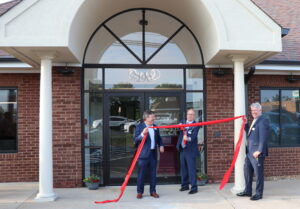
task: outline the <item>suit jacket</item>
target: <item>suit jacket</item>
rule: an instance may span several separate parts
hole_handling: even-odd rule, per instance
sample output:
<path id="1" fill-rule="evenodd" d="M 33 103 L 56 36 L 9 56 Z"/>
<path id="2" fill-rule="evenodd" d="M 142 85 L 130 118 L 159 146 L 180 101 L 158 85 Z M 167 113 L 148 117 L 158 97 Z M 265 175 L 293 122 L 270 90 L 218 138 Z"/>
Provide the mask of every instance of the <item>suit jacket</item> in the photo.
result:
<path id="1" fill-rule="evenodd" d="M 269 135 L 269 121 L 266 119 L 261 115 L 257 119 L 255 123 L 251 129 L 249 134 L 248 135 L 249 129 L 251 124 L 247 124 L 245 125 L 245 129 L 247 136 L 247 149 L 249 155 L 253 156 L 253 153 L 257 151 L 261 152 L 261 156 L 268 156 L 268 146 L 267 142 Z"/>
<path id="2" fill-rule="evenodd" d="M 145 143 L 139 157 L 139 159 L 146 159 L 150 156 L 151 146 L 151 140 L 149 132 L 148 134 Z M 134 141 L 136 145 L 139 145 L 143 138 L 143 136 L 141 136 L 142 131 L 147 127 L 145 123 L 143 122 L 142 122 L 136 126 Z M 159 131 L 159 129 L 154 129 L 155 147 L 156 150 L 157 148 L 157 146 L 163 146 L 163 144 Z M 157 158 L 157 152 L 155 152 L 156 156 Z M 155 124 L 152 126 L 156 126 Z"/>
<path id="3" fill-rule="evenodd" d="M 187 152 L 196 157 L 197 156 L 199 155 L 198 144 L 198 134 L 200 127 L 201 126 L 197 126 L 193 127 L 188 127 L 188 129 L 186 129 L 187 137 L 190 137 L 191 139 L 191 141 L 187 141 L 185 149 Z M 177 146 L 176 146 L 178 151 L 182 151 L 183 150 L 181 144 L 182 144 L 183 136 L 183 131 L 180 131 L 180 134 L 178 139 Z M 186 120 L 183 120 L 179 122 L 186 125 Z M 196 121 L 191 122 L 194 123 L 196 123 Z"/>

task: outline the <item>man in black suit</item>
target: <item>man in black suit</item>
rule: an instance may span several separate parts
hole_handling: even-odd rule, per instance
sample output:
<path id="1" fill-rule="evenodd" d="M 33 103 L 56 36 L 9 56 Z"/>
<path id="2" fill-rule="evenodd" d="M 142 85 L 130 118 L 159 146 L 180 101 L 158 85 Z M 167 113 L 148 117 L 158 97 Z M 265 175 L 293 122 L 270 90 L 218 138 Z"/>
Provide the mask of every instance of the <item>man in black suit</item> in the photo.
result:
<path id="1" fill-rule="evenodd" d="M 137 199 L 141 199 L 144 192 L 144 179 L 148 169 L 149 169 L 150 185 L 150 195 L 155 198 L 159 198 L 159 196 L 156 192 L 156 180 L 157 158 L 157 146 L 162 154 L 164 152 L 164 148 L 162 140 L 160 136 L 159 129 L 155 128 L 147 128 L 153 126 L 157 126 L 154 124 L 155 116 L 153 111 L 148 110 L 144 112 L 143 117 L 144 121 L 139 124 L 136 129 L 135 136 L 134 140 L 136 145 L 139 145 L 144 136 L 148 133 L 145 143 L 138 159 L 138 166 L 137 189 Z"/>
<path id="2" fill-rule="evenodd" d="M 251 106 L 251 113 L 253 117 L 253 121 L 251 125 L 247 124 L 246 123 L 245 130 L 247 134 L 246 151 L 246 155 L 244 169 L 244 174 L 246 186 L 244 191 L 236 195 L 239 196 L 248 196 L 252 200 L 257 200 L 262 199 L 263 195 L 264 183 L 264 161 L 266 156 L 268 156 L 268 151 L 267 140 L 269 136 L 269 121 L 262 116 L 262 106 L 258 103 L 253 103 Z M 252 186 L 253 172 L 255 173 L 256 179 L 256 194 L 252 196 Z"/>
<path id="3" fill-rule="evenodd" d="M 199 154 L 198 145 L 198 140 L 197 138 L 200 126 L 195 126 L 197 127 L 187 127 L 185 128 L 186 136 L 181 130 L 177 144 L 177 148 L 180 153 L 181 176 L 181 186 L 180 191 L 184 191 L 189 190 L 189 182 L 191 185 L 191 189 L 188 194 L 193 194 L 197 193 L 198 189 L 197 183 L 196 164 L 196 159 Z M 182 120 L 181 123 L 183 124 L 187 124 L 196 123 L 195 118 L 195 112 L 192 108 L 187 111 L 187 120 Z"/>

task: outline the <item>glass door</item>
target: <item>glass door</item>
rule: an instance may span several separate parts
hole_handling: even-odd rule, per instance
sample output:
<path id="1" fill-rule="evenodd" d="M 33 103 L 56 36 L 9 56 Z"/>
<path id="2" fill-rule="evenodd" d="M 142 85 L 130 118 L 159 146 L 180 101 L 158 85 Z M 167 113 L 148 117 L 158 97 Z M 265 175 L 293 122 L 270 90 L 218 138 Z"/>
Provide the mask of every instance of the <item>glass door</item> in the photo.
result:
<path id="1" fill-rule="evenodd" d="M 108 105 L 106 117 L 106 126 L 105 130 L 108 135 L 107 139 L 107 155 L 109 160 L 107 168 L 108 172 L 109 184 L 117 184 L 123 181 L 134 154 L 135 150 L 133 139 L 136 125 L 139 123 L 142 117 L 143 101 L 143 95 L 139 94 L 110 93 L 108 96 Z M 132 175 L 134 182 L 136 178 L 136 170 Z"/>
<path id="2" fill-rule="evenodd" d="M 105 175 L 105 184 L 114 185 L 122 182 L 131 163 L 131 161 L 136 149 L 133 140 L 135 132 L 135 126 L 141 122 L 143 111 L 147 109 L 155 111 L 156 115 L 155 125 L 160 125 L 177 124 L 182 116 L 183 104 L 182 93 L 147 93 L 110 93 L 106 96 L 107 102 L 106 110 L 104 114 L 104 125 L 105 151 L 104 155 L 106 159 L 104 177 Z M 176 150 L 176 145 L 178 138 L 178 131 L 174 129 L 161 129 L 160 131 L 165 147 L 165 153 L 164 153 L 158 157 L 158 167 L 157 174 L 159 182 L 166 182 L 171 183 L 178 182 L 179 178 L 179 160 L 178 153 Z M 136 168 L 129 183 L 136 183 L 137 170 Z"/>
<path id="3" fill-rule="evenodd" d="M 182 93 L 176 93 L 147 93 L 145 97 L 146 105 L 147 109 L 154 111 L 156 116 L 155 124 L 159 126 L 162 125 L 169 125 L 178 124 L 183 115 L 182 114 L 182 110 L 184 110 L 184 106 L 182 97 Z M 163 142 L 165 146 L 165 151 L 163 154 L 159 154 L 158 163 L 157 177 L 165 182 L 173 183 L 179 181 L 180 169 L 180 164 L 179 155 L 176 149 L 176 145 L 178 140 L 179 130 L 177 129 L 160 129 L 160 134 L 162 138 Z"/>

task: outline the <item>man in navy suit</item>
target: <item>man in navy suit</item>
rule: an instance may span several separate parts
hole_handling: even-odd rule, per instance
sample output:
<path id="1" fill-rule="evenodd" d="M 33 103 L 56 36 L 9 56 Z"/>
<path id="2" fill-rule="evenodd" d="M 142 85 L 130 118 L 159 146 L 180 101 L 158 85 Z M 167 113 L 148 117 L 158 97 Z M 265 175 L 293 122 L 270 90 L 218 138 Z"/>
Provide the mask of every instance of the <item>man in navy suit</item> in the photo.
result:
<path id="1" fill-rule="evenodd" d="M 247 124 L 246 123 L 245 130 L 247 134 L 246 151 L 246 156 L 245 160 L 244 171 L 246 187 L 244 191 L 236 195 L 239 196 L 248 196 L 252 200 L 257 200 L 262 199 L 263 195 L 264 183 L 264 161 L 266 156 L 268 156 L 268 151 L 267 140 L 269 136 L 269 121 L 262 116 L 262 106 L 258 103 L 253 103 L 251 106 L 251 113 L 254 119 L 251 125 Z M 252 186 L 253 172 L 255 173 L 256 179 L 256 194 L 252 196 Z"/>
<path id="2" fill-rule="evenodd" d="M 138 166 L 137 189 L 137 199 L 141 199 L 144 192 L 144 181 L 145 175 L 149 169 L 148 173 L 150 178 L 150 195 L 155 198 L 159 198 L 159 196 L 156 192 L 156 180 L 157 158 L 157 146 L 162 154 L 164 152 L 164 148 L 162 140 L 160 136 L 159 129 L 153 128 L 147 128 L 153 126 L 157 126 L 154 124 L 155 116 L 153 111 L 146 110 L 143 115 L 144 122 L 141 122 L 136 128 L 135 136 L 134 140 L 136 145 L 138 145 L 146 134 L 148 134 L 144 145 L 139 157 L 138 162 Z"/>
<path id="3" fill-rule="evenodd" d="M 191 185 L 191 189 L 188 194 L 194 194 L 198 192 L 197 180 L 196 167 L 196 160 L 197 156 L 199 156 L 198 144 L 198 140 L 197 138 L 200 126 L 195 126 L 197 127 L 186 127 L 185 129 L 186 135 L 183 134 L 183 131 L 181 131 L 177 144 L 177 148 L 180 153 L 181 176 L 181 186 L 180 191 L 184 191 L 189 190 L 189 182 Z M 183 120 L 179 123 L 186 124 L 196 123 L 195 118 L 195 112 L 193 109 L 189 109 L 188 111 L 187 109 L 187 120 Z"/>

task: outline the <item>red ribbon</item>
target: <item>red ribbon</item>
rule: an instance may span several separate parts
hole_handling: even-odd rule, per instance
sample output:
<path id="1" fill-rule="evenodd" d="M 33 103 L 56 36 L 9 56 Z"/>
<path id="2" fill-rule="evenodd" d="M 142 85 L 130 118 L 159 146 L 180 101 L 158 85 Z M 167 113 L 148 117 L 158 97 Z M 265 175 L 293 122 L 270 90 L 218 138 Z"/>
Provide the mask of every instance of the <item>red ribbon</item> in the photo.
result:
<path id="1" fill-rule="evenodd" d="M 161 126 L 149 127 L 152 128 L 179 128 L 181 129 L 187 127 L 210 125 L 219 123 L 223 123 L 242 118 L 242 125 L 240 129 L 238 142 L 237 142 L 234 153 L 233 159 L 229 168 L 224 175 L 219 188 L 221 191 L 228 181 L 230 177 L 231 173 L 233 169 L 239 153 L 242 142 L 245 124 L 246 123 L 246 119 L 245 115 L 241 115 L 243 116 L 238 116 L 236 117 L 219 120 L 203 122 L 189 124 L 171 125 Z M 139 146 L 133 159 L 131 164 L 124 181 L 120 189 L 120 193 L 118 197 L 118 198 L 111 200 L 99 201 L 95 201 L 96 204 L 100 204 L 114 202 L 118 202 L 121 198 L 124 192 L 129 180 L 132 173 L 134 169 L 141 151 L 143 147 L 146 140 L 147 134 L 145 134 Z"/>

